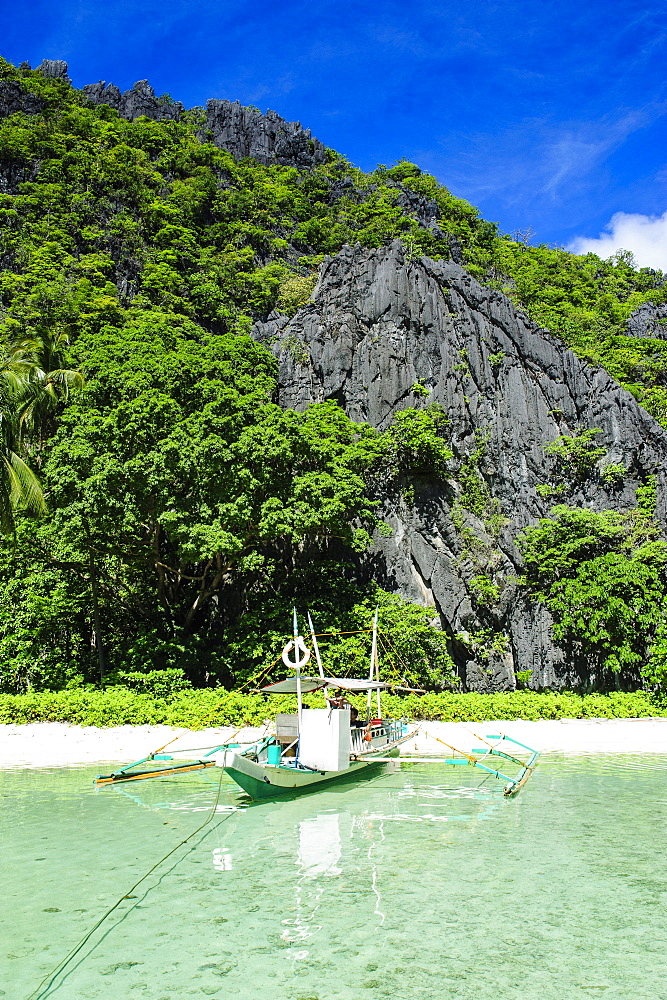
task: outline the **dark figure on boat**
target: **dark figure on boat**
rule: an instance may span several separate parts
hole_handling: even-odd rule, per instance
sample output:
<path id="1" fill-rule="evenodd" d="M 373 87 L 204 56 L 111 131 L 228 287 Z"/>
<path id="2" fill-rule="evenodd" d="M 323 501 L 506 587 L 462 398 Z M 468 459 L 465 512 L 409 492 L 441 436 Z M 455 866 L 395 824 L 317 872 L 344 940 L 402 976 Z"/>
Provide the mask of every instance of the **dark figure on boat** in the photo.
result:
<path id="1" fill-rule="evenodd" d="M 367 722 L 359 718 L 359 713 L 357 709 L 351 706 L 350 713 L 350 722 L 351 728 L 366 728 Z"/>
<path id="2" fill-rule="evenodd" d="M 331 709 L 344 709 L 351 708 L 350 704 L 343 692 L 339 690 L 336 695 L 325 695 L 328 706 Z"/>

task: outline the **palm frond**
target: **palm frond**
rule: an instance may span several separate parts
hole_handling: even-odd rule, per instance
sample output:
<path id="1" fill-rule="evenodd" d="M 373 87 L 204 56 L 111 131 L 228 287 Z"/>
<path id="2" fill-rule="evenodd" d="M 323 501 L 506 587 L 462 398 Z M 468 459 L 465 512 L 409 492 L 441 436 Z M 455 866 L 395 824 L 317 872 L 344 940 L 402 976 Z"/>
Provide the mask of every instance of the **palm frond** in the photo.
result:
<path id="1" fill-rule="evenodd" d="M 47 384 L 60 387 L 63 398 L 67 398 L 71 390 L 76 389 L 82 389 L 84 384 L 84 379 L 82 374 L 76 370 L 58 369 L 49 372 L 47 378 Z"/>
<path id="2" fill-rule="evenodd" d="M 47 509 L 42 489 L 37 477 L 25 462 L 16 453 L 12 452 L 4 457 L 4 464 L 9 485 L 8 494 L 9 501 L 12 511 L 21 508 L 37 516 L 43 515 Z"/>

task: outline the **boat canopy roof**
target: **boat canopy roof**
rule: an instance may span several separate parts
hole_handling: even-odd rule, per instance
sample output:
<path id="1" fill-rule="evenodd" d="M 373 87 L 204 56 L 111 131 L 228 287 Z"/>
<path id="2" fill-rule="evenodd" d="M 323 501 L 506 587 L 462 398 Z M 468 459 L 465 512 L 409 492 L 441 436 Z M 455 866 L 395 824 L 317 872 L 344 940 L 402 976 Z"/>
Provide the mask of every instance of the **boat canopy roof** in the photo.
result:
<path id="1" fill-rule="evenodd" d="M 301 690 L 303 694 L 310 693 L 323 688 L 330 687 L 354 693 L 381 690 L 409 691 L 423 693 L 422 689 L 398 686 L 394 684 L 368 679 L 341 678 L 333 677 L 318 678 L 301 676 Z M 290 677 L 283 680 L 264 686 L 260 690 L 265 693 L 272 694 L 293 694 L 297 692 L 296 677 Z"/>
<path id="2" fill-rule="evenodd" d="M 346 678 L 326 677 L 326 683 L 328 686 L 351 692 L 359 692 L 371 690 L 383 690 L 388 689 L 394 686 L 392 684 L 371 679 L 358 679 Z"/>
<path id="3" fill-rule="evenodd" d="M 289 677 L 285 679 L 261 688 L 261 692 L 280 694 L 297 692 L 297 684 L 296 677 Z M 300 688 L 302 693 L 309 693 L 317 690 L 325 686 L 329 682 L 321 678 L 314 678 L 305 676 L 301 676 L 300 681 Z"/>

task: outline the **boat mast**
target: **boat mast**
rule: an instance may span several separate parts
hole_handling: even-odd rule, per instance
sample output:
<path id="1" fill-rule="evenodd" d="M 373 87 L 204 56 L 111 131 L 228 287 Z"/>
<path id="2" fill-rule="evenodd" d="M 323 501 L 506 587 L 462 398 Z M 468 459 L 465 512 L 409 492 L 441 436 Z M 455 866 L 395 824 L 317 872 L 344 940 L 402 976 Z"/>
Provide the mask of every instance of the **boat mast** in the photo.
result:
<path id="1" fill-rule="evenodd" d="M 320 678 L 324 681 L 325 677 L 318 644 L 309 610 L 308 609 L 307 614 L 308 623 L 312 642 L 314 650 Z M 322 691 L 326 700 L 327 698 L 329 688 L 326 685 Z"/>
<path id="2" fill-rule="evenodd" d="M 322 664 L 318 645 L 310 613 L 308 610 L 307 615 L 310 632 L 320 677 L 324 679 L 325 677 Z"/>
<path id="3" fill-rule="evenodd" d="M 379 667 L 377 655 L 377 635 L 378 613 L 378 608 L 376 607 L 373 624 L 372 637 L 372 644 L 369 674 L 369 681 L 373 680 L 375 673 L 375 679 L 379 681 Z M 371 716 L 372 692 L 369 687 L 367 695 L 367 712 L 369 721 Z M 379 688 L 377 690 L 377 707 L 378 713 L 377 718 L 381 718 L 380 693 Z"/>
<path id="4" fill-rule="evenodd" d="M 299 651 L 299 641 L 297 618 L 296 607 L 293 608 L 293 634 L 295 661 L 296 679 L 297 706 L 298 732 L 300 732 L 302 721 L 301 688 L 300 658 Z"/>
<path id="5" fill-rule="evenodd" d="M 379 675 L 379 662 L 377 646 L 378 621 L 379 609 L 376 605 L 373 628 L 373 644 L 372 655 L 375 668 L 375 678 L 379 685 L 380 676 Z M 381 709 L 381 697 L 380 688 L 378 685 L 377 692 L 377 717 L 378 719 L 382 718 Z"/>

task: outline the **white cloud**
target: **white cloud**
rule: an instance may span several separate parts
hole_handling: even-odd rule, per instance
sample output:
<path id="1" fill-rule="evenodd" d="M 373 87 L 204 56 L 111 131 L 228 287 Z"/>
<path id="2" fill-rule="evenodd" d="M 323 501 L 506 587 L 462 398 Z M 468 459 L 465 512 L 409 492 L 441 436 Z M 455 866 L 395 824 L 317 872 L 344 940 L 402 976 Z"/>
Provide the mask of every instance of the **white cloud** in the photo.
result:
<path id="1" fill-rule="evenodd" d="M 615 213 L 598 238 L 577 237 L 566 248 L 577 254 L 593 253 L 606 260 L 620 249 L 631 250 L 639 267 L 653 267 L 667 272 L 667 210 L 662 216 L 651 216 L 621 212 Z"/>

